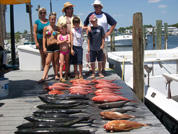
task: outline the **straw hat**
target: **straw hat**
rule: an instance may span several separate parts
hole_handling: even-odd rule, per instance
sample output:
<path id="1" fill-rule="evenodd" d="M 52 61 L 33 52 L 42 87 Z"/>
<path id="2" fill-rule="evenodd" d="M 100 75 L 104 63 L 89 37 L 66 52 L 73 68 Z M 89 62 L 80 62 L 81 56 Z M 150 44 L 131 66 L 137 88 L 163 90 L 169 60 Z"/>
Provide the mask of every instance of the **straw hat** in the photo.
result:
<path id="1" fill-rule="evenodd" d="M 99 0 L 95 0 L 93 4 L 91 5 L 95 6 L 93 5 L 98 5 L 102 6 L 103 9 L 103 7 L 102 2 Z"/>
<path id="2" fill-rule="evenodd" d="M 65 8 L 72 6 L 72 7 L 76 5 L 71 4 L 70 2 L 66 2 L 65 4 L 64 2 L 64 8 L 63 6 L 62 12 L 66 11 L 65 10 Z"/>

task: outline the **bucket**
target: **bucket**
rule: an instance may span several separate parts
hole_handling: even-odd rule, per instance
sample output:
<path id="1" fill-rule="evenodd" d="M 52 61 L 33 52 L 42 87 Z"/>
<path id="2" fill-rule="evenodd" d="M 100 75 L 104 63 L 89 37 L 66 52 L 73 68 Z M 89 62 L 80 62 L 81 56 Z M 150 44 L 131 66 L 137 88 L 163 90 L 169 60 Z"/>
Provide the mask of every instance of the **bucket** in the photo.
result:
<path id="1" fill-rule="evenodd" d="M 3 78 L 5 79 L 0 80 L 0 97 L 6 97 L 9 93 L 8 85 L 9 81 L 7 78 Z"/>

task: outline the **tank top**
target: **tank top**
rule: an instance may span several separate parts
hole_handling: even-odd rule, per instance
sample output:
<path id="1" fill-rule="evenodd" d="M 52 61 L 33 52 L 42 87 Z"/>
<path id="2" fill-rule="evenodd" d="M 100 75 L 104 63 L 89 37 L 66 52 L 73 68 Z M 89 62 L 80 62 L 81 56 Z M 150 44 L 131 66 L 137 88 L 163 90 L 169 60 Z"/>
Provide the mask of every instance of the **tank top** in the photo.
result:
<path id="1" fill-rule="evenodd" d="M 76 29 L 74 28 L 71 30 L 73 34 L 73 45 L 76 46 L 82 46 L 83 40 L 82 32 L 82 28 L 80 27 Z"/>

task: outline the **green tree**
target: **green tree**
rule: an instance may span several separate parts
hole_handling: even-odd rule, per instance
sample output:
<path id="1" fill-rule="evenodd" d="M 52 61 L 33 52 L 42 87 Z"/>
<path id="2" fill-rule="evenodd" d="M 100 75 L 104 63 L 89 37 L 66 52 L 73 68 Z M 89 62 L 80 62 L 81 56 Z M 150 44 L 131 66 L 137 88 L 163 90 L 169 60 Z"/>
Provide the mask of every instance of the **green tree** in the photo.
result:
<path id="1" fill-rule="evenodd" d="M 25 29 L 23 34 L 27 34 L 29 32 L 26 30 Z"/>
<path id="2" fill-rule="evenodd" d="M 117 30 L 121 33 L 125 33 L 125 30 L 127 30 L 123 27 L 121 27 Z"/>

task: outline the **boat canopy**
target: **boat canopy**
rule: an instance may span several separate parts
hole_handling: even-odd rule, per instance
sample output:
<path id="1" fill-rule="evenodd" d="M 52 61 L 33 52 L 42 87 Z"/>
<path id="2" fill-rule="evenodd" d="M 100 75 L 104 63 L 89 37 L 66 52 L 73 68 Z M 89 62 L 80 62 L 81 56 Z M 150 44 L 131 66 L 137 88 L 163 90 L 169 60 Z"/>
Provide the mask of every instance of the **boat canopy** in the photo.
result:
<path id="1" fill-rule="evenodd" d="M 32 1 L 30 0 L 0 0 L 0 4 L 6 4 L 4 5 L 11 4 L 9 5 L 17 4 L 30 3 Z"/>

